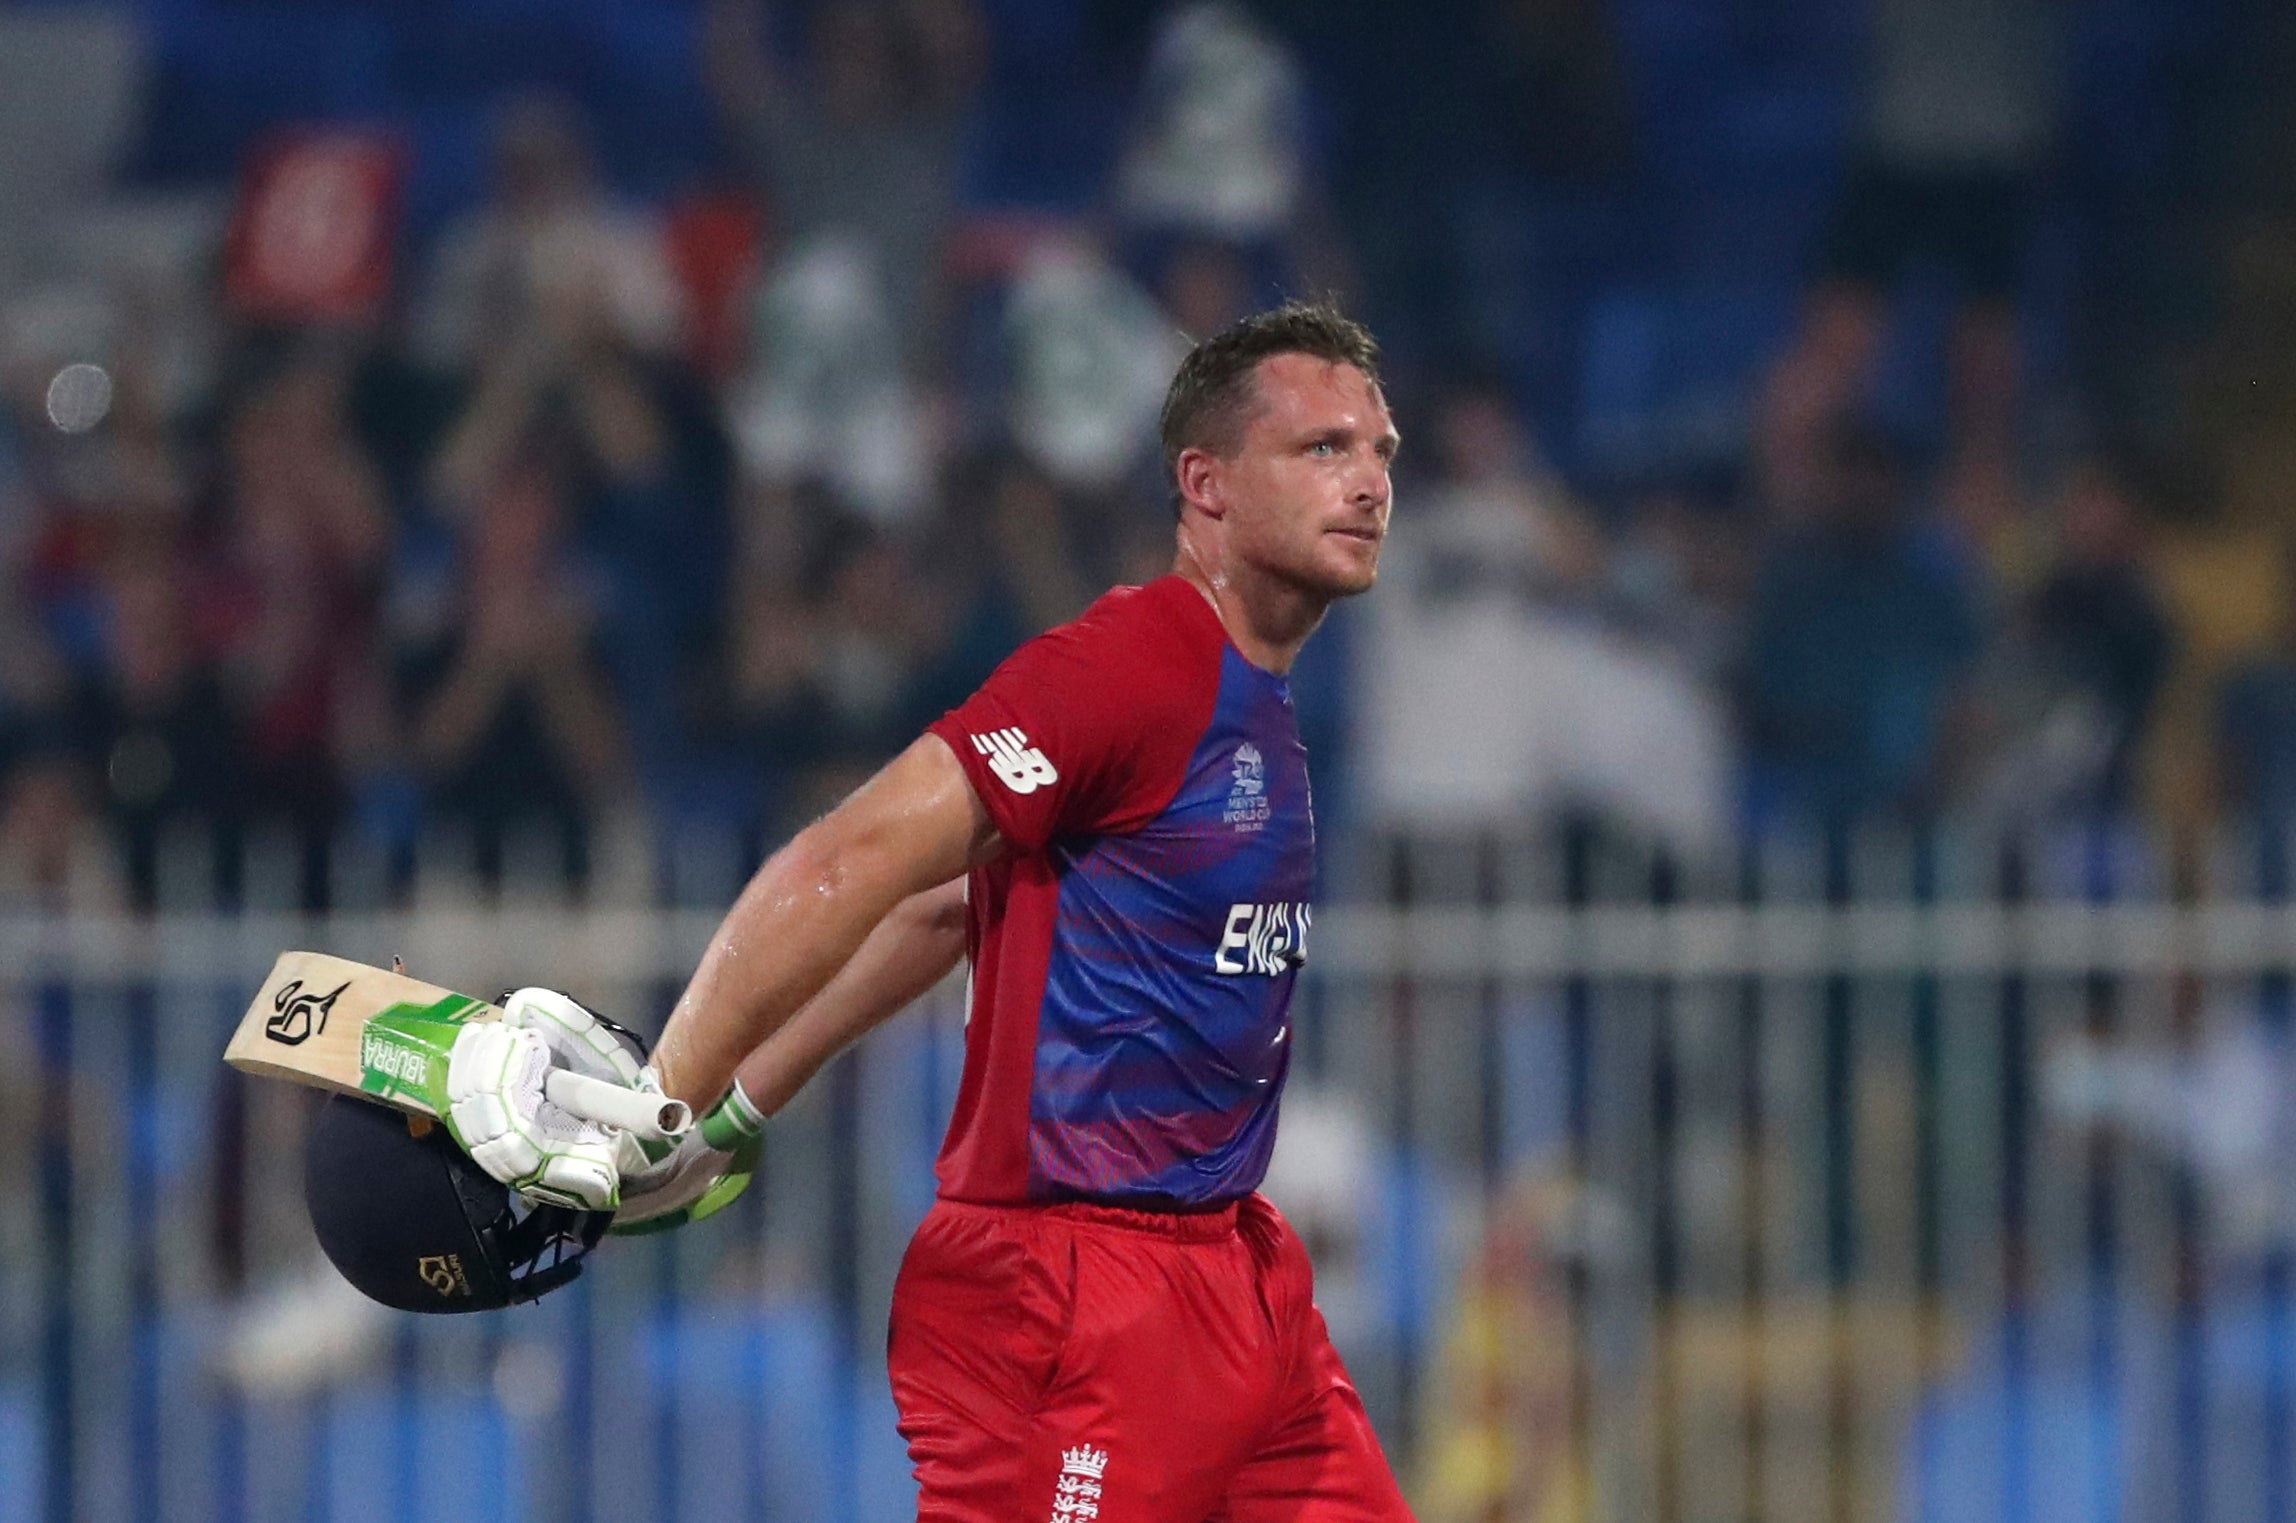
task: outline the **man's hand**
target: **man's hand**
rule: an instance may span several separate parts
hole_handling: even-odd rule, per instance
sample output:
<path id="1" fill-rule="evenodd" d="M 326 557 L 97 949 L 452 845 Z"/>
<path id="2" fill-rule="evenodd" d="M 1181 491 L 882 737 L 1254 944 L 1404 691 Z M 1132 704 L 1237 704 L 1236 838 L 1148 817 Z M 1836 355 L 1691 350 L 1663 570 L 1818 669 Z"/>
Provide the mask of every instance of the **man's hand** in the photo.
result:
<path id="1" fill-rule="evenodd" d="M 744 1193 L 762 1157 L 762 1117 L 737 1081 L 723 1102 L 666 1152 L 640 1169 L 624 1171 L 623 1202 L 609 1230 L 616 1235 L 639 1235 L 671 1229 L 715 1214 Z"/>
<path id="2" fill-rule="evenodd" d="M 530 1201 L 588 1210 L 612 1210 L 619 1202 L 618 1133 L 580 1119 L 548 1099 L 544 1085 L 552 1066 L 550 1050 L 536 1032 L 497 1021 L 466 1026 L 457 1036 L 448 1064 L 449 1125 L 461 1146 L 490 1176 L 516 1189 Z"/>
<path id="3" fill-rule="evenodd" d="M 615 1030 L 565 994 L 529 987 L 506 996 L 502 1021 L 467 1027 L 458 1037 L 448 1065 L 449 1121 L 466 1151 L 493 1177 L 514 1187 L 533 1202 L 609 1211 L 619 1205 L 621 1176 L 654 1162 L 643 1144 L 629 1134 L 582 1120 L 551 1100 L 545 1090 L 549 1072 L 557 1066 L 626 1088 L 659 1090 L 637 1055 Z M 656 1145 L 667 1156 L 674 1145 Z"/>

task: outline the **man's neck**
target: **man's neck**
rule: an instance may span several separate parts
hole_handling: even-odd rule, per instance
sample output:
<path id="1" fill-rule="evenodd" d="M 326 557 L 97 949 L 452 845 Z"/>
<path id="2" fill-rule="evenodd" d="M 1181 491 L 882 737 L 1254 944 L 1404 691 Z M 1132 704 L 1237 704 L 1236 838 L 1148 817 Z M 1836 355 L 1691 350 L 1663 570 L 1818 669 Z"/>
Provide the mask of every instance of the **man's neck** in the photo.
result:
<path id="1" fill-rule="evenodd" d="M 1231 641 L 1251 664 L 1278 675 L 1287 674 L 1305 643 L 1319 625 L 1330 602 L 1262 575 L 1206 570 L 1183 541 L 1172 570 L 1197 589 L 1211 605 Z"/>

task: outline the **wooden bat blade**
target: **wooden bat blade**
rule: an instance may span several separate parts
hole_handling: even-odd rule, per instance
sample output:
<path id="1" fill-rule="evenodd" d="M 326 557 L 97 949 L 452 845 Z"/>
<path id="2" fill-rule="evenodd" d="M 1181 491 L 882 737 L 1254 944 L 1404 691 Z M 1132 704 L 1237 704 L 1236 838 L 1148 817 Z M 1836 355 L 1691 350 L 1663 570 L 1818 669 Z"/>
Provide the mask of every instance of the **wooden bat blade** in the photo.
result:
<path id="1" fill-rule="evenodd" d="M 435 1022 L 442 1031 L 471 1021 L 499 1019 L 500 1011 L 492 1005 L 407 976 L 324 954 L 297 951 L 282 954 L 258 991 L 227 1047 L 224 1060 L 241 1071 L 376 1100 L 416 1114 L 437 1114 L 424 1095 L 443 1093 L 443 1072 L 418 1071 L 444 1054 L 420 1053 L 402 1044 L 383 1045 L 367 1041 L 368 1023 L 385 1012 Z"/>
<path id="2" fill-rule="evenodd" d="M 290 951 L 279 958 L 226 1047 L 225 1061 L 242 1071 L 373 1100 L 416 1114 L 437 1116 L 446 1092 L 446 1066 L 456 1033 L 466 1024 L 499 1019 L 502 1012 L 491 1004 L 393 972 L 322 954 Z M 691 1112 L 682 1102 L 559 1069 L 550 1074 L 547 1094 L 575 1115 L 659 1141 L 679 1135 L 691 1124 Z"/>

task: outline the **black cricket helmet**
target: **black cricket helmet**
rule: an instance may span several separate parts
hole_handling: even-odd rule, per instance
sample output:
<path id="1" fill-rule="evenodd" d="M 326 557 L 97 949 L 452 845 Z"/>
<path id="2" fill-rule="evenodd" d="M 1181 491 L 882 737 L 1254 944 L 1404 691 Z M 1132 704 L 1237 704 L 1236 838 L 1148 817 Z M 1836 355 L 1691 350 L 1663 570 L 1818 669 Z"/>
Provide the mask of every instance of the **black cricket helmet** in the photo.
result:
<path id="1" fill-rule="evenodd" d="M 532 1206 L 469 1160 L 442 1124 L 340 1094 L 324 1103 L 311 1131 L 306 1161 L 305 1200 L 322 1250 L 340 1273 L 368 1297 L 392 1308 L 427 1313 L 481 1312 L 535 1299 L 579 1276 L 582 1258 L 602 1237 L 612 1213 Z"/>

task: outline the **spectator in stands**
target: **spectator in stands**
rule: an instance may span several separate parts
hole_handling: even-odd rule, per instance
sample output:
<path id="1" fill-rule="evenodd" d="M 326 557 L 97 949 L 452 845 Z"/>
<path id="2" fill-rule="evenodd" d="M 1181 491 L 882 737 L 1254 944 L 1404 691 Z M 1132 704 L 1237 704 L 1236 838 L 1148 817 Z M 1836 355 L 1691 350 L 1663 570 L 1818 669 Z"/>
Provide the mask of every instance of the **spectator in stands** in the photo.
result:
<path id="1" fill-rule="evenodd" d="M 571 547 L 584 551 L 600 592 L 593 635 L 650 776 L 666 766 L 687 731 L 683 702 L 710 656 L 725 577 L 727 448 L 707 396 L 688 374 L 632 345 L 596 287 L 563 287 L 541 296 L 527 326 L 485 361 L 470 403 L 452 427 L 431 469 L 431 493 L 454 517 L 468 516 L 523 461 L 546 458 Z"/>
<path id="2" fill-rule="evenodd" d="M 938 261 L 956 196 L 963 122 L 985 65 L 985 28 L 971 0 L 830 0 L 807 16 L 801 63 L 792 69 L 776 55 L 782 8 L 765 0 L 710 0 L 706 47 L 711 96 L 734 153 L 764 187 L 771 219 L 792 249 L 831 236 L 858 246 L 888 308 L 912 376 L 931 371 L 939 325 Z"/>
<path id="3" fill-rule="evenodd" d="M 2058 811 L 2114 815 L 2137 804 L 2139 758 L 2147 726 L 2173 654 L 2173 637 L 2153 566 L 2133 470 L 2096 458 L 2069 472 L 2057 496 L 2055 561 L 2038 584 L 2015 601 L 2005 639 L 1996 642 L 1985 719 L 2006 729 L 1979 802 L 1998 814 L 2019 816 Z"/>
<path id="4" fill-rule="evenodd" d="M 1935 804 L 1947 777 L 1959 696 L 1983 635 L 1971 579 L 1941 539 L 1913 518 L 1905 467 L 1893 444 L 1868 426 L 1841 422 L 1828 436 L 1822 491 L 1810 520 L 1777 531 L 1765 549 L 1750 609 L 1745 697 L 1757 823 L 1771 814 L 1839 821 L 1867 813 Z"/>
<path id="5" fill-rule="evenodd" d="M 213 639 L 195 628 L 186 608 L 195 559 L 185 538 L 186 486 L 180 448 L 140 343 L 120 344 L 109 411 L 100 430 L 63 435 L 42 416 L 44 392 L 59 356 L 31 332 L 11 331 L 0 352 L 0 859 L 0 895 L 52 903 L 96 893 L 95 903 L 116 905 L 128 886 L 92 860 L 106 815 L 124 828 L 136 902 L 151 902 L 153 833 L 161 818 L 228 813 L 240 802 L 230 769 L 231 731 L 212 668 Z M 62 327 L 81 337 L 106 328 L 83 312 Z"/>
<path id="6" fill-rule="evenodd" d="M 1450 276 L 1453 332 L 1502 350 L 1536 405 L 1561 405 L 1580 359 L 1577 314 L 1585 291 L 1611 274 L 1628 245 L 1633 170 L 1638 153 L 1633 86 L 1610 6 L 1599 0 L 1478 0 L 1465 8 L 1454 51 L 1459 77 L 1445 80 L 1434 109 L 1443 114 L 1447 148 L 1429 153 L 1431 171 L 1451 181 L 1447 247 L 1429 251 Z"/>
<path id="7" fill-rule="evenodd" d="M 247 751 L 241 763 L 249 814 L 288 819 L 314 842 L 332 832 L 341 810 L 350 772 L 370 763 L 380 753 L 388 724 L 376 653 L 376 608 L 391 546 L 392 515 L 377 475 L 350 425 L 347 394 L 355 356 L 332 343 L 309 340 L 263 360 L 261 372 L 224 411 L 217 475 L 205 516 L 212 547 L 196 617 L 214 632 L 228 698 L 243 728 Z"/>
<path id="8" fill-rule="evenodd" d="M 15 768 L 59 747 L 68 749 L 72 740 L 73 675 L 43 631 L 26 614 L 22 579 L 11 577 L 8 597 L 0 602 L 0 788 Z"/>
<path id="9" fill-rule="evenodd" d="M 127 885 L 135 903 L 148 907 L 157 900 L 161 836 L 173 825 L 208 829 L 227 847 L 247 820 L 285 814 L 312 829 L 311 851 L 332 821 L 332 756 L 323 736 L 310 755 L 279 751 L 302 715 L 278 722 L 284 705 L 257 711 L 252 727 L 231 700 L 212 643 L 196 629 L 182 545 L 169 523 L 157 521 L 138 526 L 108 555 L 103 578 L 105 662 L 100 678 L 84 690 L 76 725 L 80 746 L 124 847 Z M 305 767 L 321 772 L 317 778 L 298 775 Z"/>
<path id="10" fill-rule="evenodd" d="M 942 524 L 921 558 L 952 617 L 948 635 L 919 677 L 927 696 L 919 706 L 937 713 L 962 701 L 1021 642 L 1080 614 L 1100 588 L 1116 578 L 1113 560 L 1106 576 L 1085 567 L 1077 546 L 1079 518 L 1051 480 L 1018 455 L 1001 454 L 969 461 L 954 472 Z M 1131 514 L 1164 527 L 1162 575 L 1171 557 L 1169 514 L 1132 500 Z"/>
<path id="11" fill-rule="evenodd" d="M 38 379 L 13 366 L 0 365 L 0 906 L 16 909 L 58 909 L 72 900 L 76 849 L 95 836 L 95 811 L 90 775 L 79 747 L 74 676 L 43 617 L 36 565 L 46 521 L 29 454 Z"/>
<path id="12" fill-rule="evenodd" d="M 1623 638 L 1607 622 L 1607 548 L 1591 516 L 1538 456 L 1502 382 L 1470 376 L 1439 401 L 1427 430 L 1437 465 L 1387 549 L 1380 596 L 1367 611 L 1367 691 L 1358 738 L 1368 809 L 1391 821 L 1470 827 L 1579 807 L 1601 810 L 1686 845 L 1709 843 L 1724 821 L 1725 728 L 1717 705 L 1696 677 L 1652 643 Z"/>
<path id="13" fill-rule="evenodd" d="M 0 365 L 0 791 L 16 767 L 65 737 L 64 713 L 70 696 L 71 673 L 40 616 L 34 565 L 45 520 L 27 457 L 27 430 L 19 420 L 17 402 L 29 382 Z"/>
<path id="14" fill-rule="evenodd" d="M 1247 246 L 1271 243 L 1290 232 L 1306 194 L 1305 91 L 1298 66 L 1283 45 L 1240 6 L 1215 0 L 1173 8 L 1154 39 L 1141 89 L 1145 109 L 1117 174 L 1115 197 L 1121 215 L 1132 226 L 1212 236 Z"/>
<path id="15" fill-rule="evenodd" d="M 727 674 L 729 724 L 745 770 L 770 795 L 787 790 L 802 791 L 800 779 L 823 758 L 827 703 L 816 676 L 819 661 L 819 633 L 813 608 L 790 581 L 754 568 L 737 583 Z"/>
<path id="16" fill-rule="evenodd" d="M 2213 739 L 2217 755 L 2221 801 L 2232 817 L 2254 820 L 2264 829 L 2267 849 L 2280 853 L 2277 839 L 2296 819 L 2296 613 L 2282 603 L 2277 637 L 2268 647 L 2232 663 L 2214 685 Z M 2296 862 L 2284 862 L 2279 871 L 2286 875 Z M 2296 553 L 2283 552 L 2285 561 L 2296 562 Z"/>
<path id="17" fill-rule="evenodd" d="M 1883 0 L 1875 7 L 1865 109 L 1853 162 L 1821 256 L 1821 270 L 1796 339 L 1769 379 L 1758 446 L 1766 490 L 1776 502 L 1805 503 L 1820 489 L 1825 435 L 1836 419 L 1858 405 L 1889 326 L 1891 293 L 1916 263 L 1939 265 L 1956 283 L 1960 304 L 1951 331 L 1946 503 L 1986 539 L 2015 506 L 2015 418 L 2023 366 L 2016 307 L 2043 177 L 2051 156 L 2060 107 L 2062 6 L 2051 0 L 1972 5 L 1963 0 Z"/>
<path id="18" fill-rule="evenodd" d="M 1256 306 L 1266 285 L 1337 291 L 1355 285 L 1351 254 L 1310 171 L 1306 84 L 1300 66 L 1284 43 L 1243 7 L 1224 0 L 1200 0 L 1171 8 L 1156 28 L 1139 93 L 1141 105 L 1111 188 L 1113 210 L 1126 240 L 1144 244 L 1166 270 L 1157 283 L 1168 295 L 1206 275 L 1184 320 L 1206 321 L 1237 301 Z M 1183 329 L 1194 336 L 1217 330 L 1215 326 Z M 1250 272 L 1242 282 L 1228 279 L 1237 270 Z"/>
<path id="19" fill-rule="evenodd" d="M 2183 997 L 2192 1007 L 2175 1011 L 2174 1038 L 2123 1025 L 2122 1030 L 2059 1031 L 2040 1054 L 2035 1094 L 2049 1121 L 2075 1135 L 2100 1134 L 2116 1139 L 2136 1157 L 2173 1164 L 2181 1183 L 2192 1188 L 2206 1224 L 2210 1272 L 2220 1283 L 2239 1284 L 2251 1274 L 2275 1275 L 2296 1241 L 2296 1181 L 2286 1164 L 2296 1140 L 2296 1046 L 2289 1039 L 2286 1012 L 2276 999 L 2198 982 Z"/>
<path id="20" fill-rule="evenodd" d="M 1099 586 L 1120 578 L 1122 549 L 1142 532 L 1161 532 L 1161 554 L 1171 557 L 1171 516 L 1155 441 L 1163 394 L 1179 358 L 1182 331 L 1175 326 L 1144 289 L 1084 239 L 1043 244 L 1023 265 L 1010 293 L 1005 324 L 1011 357 L 1007 423 L 1013 454 L 997 462 L 985 485 L 989 532 L 1004 559 L 1003 585 L 1019 597 L 1032 631 L 1066 619 L 1062 606 L 1081 611 L 1079 582 Z M 952 498 L 952 508 L 971 506 L 961 491 Z"/>
<path id="21" fill-rule="evenodd" d="M 1570 1410 L 1583 1344 L 1573 1336 L 1567 1286 L 1572 1251 L 1585 1252 L 1603 1201 L 1563 1179 L 1528 1175 L 1491 1195 L 1487 1223 L 1462 1273 L 1455 1311 L 1437 1357 L 1425 1481 L 1418 1494 L 1427 1523 L 1526 1523 L 1585 1514 L 1594 1500 L 1594 1481 L 1574 1436 Z"/>
<path id="22" fill-rule="evenodd" d="M 680 294 L 653 218 L 613 203 L 599 182 L 575 107 L 560 97 L 537 94 L 514 99 L 502 110 L 494 146 L 494 182 L 489 200 L 449 227 L 440 240 L 412 323 L 415 350 L 428 364 L 459 372 L 472 367 L 545 320 L 549 309 L 572 305 L 591 309 L 619 342 L 642 354 L 667 354 L 680 335 Z"/>
<path id="23" fill-rule="evenodd" d="M 899 544 L 848 513 L 839 518 L 795 583 L 777 578 L 768 562 L 754 564 L 735 603 L 738 625 L 731 665 L 732 707 L 743 752 L 793 789 L 796 815 L 808 817 L 860 782 L 917 727 L 945 706 L 945 693 L 928 693 L 922 677 L 946 649 L 949 622 L 940 584 L 919 577 Z M 807 494 L 833 513 L 835 504 Z"/>
<path id="24" fill-rule="evenodd" d="M 1628 500 L 1608 553 L 1607 600 L 1621 626 L 1667 650 L 1684 670 L 1717 679 L 1733 659 L 1752 567 L 1744 520 L 1729 501 L 1731 485 L 1692 477 L 1652 485 Z"/>
<path id="25" fill-rule="evenodd" d="M 1255 303 L 1252 274 L 1248 260 L 1235 245 L 1213 238 L 1189 238 L 1178 241 L 1161 259 L 1155 282 L 1157 301 L 1172 328 L 1182 335 L 1214 334 L 1251 311 Z"/>
<path id="26" fill-rule="evenodd" d="M 179 528 L 192 491 L 184 441 L 163 404 L 149 345 L 132 332 L 122 344 L 111 300 L 98 294 L 16 325 L 0 321 L 0 416 L 15 420 L 0 436 L 12 481 L 0 489 L 0 507 L 10 514 L 0 555 L 19 581 L 24 611 L 52 652 L 81 679 L 93 679 L 103 668 L 103 560 L 122 535 L 150 522 Z M 53 426 L 46 414 L 48 384 L 66 358 L 103 353 L 111 362 L 110 404 L 97 428 L 67 433 Z"/>
<path id="27" fill-rule="evenodd" d="M 902 737 L 915 726 L 913 691 L 915 674 L 939 634 L 939 608 L 898 545 L 879 535 L 855 529 L 833 546 L 823 583 L 826 593 L 818 608 L 819 665 L 815 668 L 825 702 L 829 760 L 855 768 L 854 782 L 900 746 Z"/>
<path id="28" fill-rule="evenodd" d="M 927 409 L 903 352 L 917 335 L 903 332 L 886 300 L 868 246 L 842 233 L 824 233 L 797 244 L 759 290 L 749 369 L 736 384 L 730 403 L 730 424 L 745 475 L 758 488 L 784 492 L 801 482 L 818 481 L 882 529 L 914 528 L 929 506 L 935 452 Z"/>
<path id="29" fill-rule="evenodd" d="M 596 596 L 579 578 L 569 539 L 567 491 L 560 457 L 530 440 L 499 459 L 467 505 L 459 556 L 435 596 L 421 597 L 415 575 L 402 583 L 405 616 L 395 663 L 406 741 L 434 812 L 473 827 L 480 843 L 482 871 L 492 872 L 504 837 L 528 826 L 552 829 L 565 844 L 570 870 L 580 870 L 588 826 L 597 809 L 626 785 L 630 748 L 596 641 Z"/>
<path id="30" fill-rule="evenodd" d="M 126 896 L 112 862 L 89 848 L 100 839 L 100 818 L 80 759 L 67 750 L 43 746 L 23 752 L 0 781 L 0 906 L 33 911 L 118 911 Z"/>
<path id="31" fill-rule="evenodd" d="M 1488 114 L 1488 154 L 1513 171 L 1547 186 L 1609 182 L 1634 166 L 1637 150 L 1631 79 L 1608 7 L 1595 0 L 1483 0 L 1474 8 L 1481 91 L 1470 98 Z"/>

